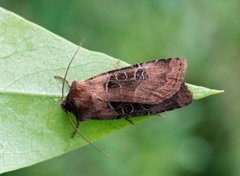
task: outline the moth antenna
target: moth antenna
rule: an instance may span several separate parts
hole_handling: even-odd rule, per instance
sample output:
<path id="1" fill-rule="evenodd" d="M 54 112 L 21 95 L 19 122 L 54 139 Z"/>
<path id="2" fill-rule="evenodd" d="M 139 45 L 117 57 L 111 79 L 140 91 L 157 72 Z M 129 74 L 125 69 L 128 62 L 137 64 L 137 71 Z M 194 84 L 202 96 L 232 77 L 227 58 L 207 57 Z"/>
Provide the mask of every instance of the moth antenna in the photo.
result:
<path id="1" fill-rule="evenodd" d="M 69 70 L 70 66 L 73 61 L 81 46 L 84 41 L 84 38 L 79 45 L 73 56 L 70 61 L 66 70 L 63 80 L 66 80 L 67 74 Z M 64 98 L 64 89 L 65 81 L 63 81 L 62 88 L 62 101 Z"/>
<path id="2" fill-rule="evenodd" d="M 111 159 L 108 155 L 93 143 L 77 128 L 72 120 L 69 116 L 67 112 L 67 116 L 70 122 L 70 123 L 75 130 L 77 132 L 78 132 L 81 137 L 94 148 L 103 155 L 109 159 Z"/>
<path id="3" fill-rule="evenodd" d="M 70 89 L 70 87 L 71 87 L 69 82 L 66 80 L 64 80 L 64 78 L 60 76 L 54 76 L 54 78 L 60 80 L 61 82 L 65 81 Z"/>
<path id="4" fill-rule="evenodd" d="M 71 118 L 70 118 L 68 113 L 66 112 L 68 118 L 70 122 L 70 123 L 75 130 L 75 132 L 78 132 L 81 137 L 89 144 L 98 151 L 102 154 L 109 159 L 111 158 L 104 152 L 88 139 L 75 125 Z M 73 61 L 81 46 L 84 41 L 84 38 L 79 45 L 77 49 L 71 59 L 66 70 L 63 80 L 66 80 L 67 74 L 71 65 L 71 64 Z M 62 101 L 64 98 L 64 86 L 66 81 L 63 81 L 62 88 Z"/>

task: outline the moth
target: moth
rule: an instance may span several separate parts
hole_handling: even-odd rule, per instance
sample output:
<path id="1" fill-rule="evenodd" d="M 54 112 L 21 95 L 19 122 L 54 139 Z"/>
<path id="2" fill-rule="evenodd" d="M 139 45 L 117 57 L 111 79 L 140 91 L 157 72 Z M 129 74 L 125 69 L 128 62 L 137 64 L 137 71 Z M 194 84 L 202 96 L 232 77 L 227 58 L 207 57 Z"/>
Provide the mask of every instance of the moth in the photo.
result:
<path id="1" fill-rule="evenodd" d="M 128 67 L 117 69 L 95 76 L 84 81 L 73 81 L 68 94 L 61 103 L 61 106 L 65 112 L 69 112 L 73 113 L 77 121 L 76 130 L 79 126 L 79 122 L 91 119 L 102 120 L 125 119 L 132 123 L 131 118 L 137 116 L 156 114 L 163 112 L 172 110 L 183 107 L 189 104 L 193 101 L 193 95 L 188 89 L 184 82 L 184 79 L 187 67 L 187 60 L 176 57 L 163 59 L 133 65 Z M 62 79 L 66 80 L 66 75 L 71 63 L 70 62 L 64 78 Z"/>
<path id="2" fill-rule="evenodd" d="M 73 81 L 68 94 L 61 104 L 64 111 L 73 113 L 77 121 L 84 121 L 89 119 L 104 120 L 120 119 L 124 118 L 128 120 L 132 117 L 159 113 L 183 107 L 191 103 L 193 99 L 192 93 L 188 89 L 184 82 L 184 77 L 187 67 L 187 63 L 185 59 L 175 58 L 170 58 L 164 59 L 137 64 L 132 66 L 114 70 L 104 73 L 83 81 Z"/>

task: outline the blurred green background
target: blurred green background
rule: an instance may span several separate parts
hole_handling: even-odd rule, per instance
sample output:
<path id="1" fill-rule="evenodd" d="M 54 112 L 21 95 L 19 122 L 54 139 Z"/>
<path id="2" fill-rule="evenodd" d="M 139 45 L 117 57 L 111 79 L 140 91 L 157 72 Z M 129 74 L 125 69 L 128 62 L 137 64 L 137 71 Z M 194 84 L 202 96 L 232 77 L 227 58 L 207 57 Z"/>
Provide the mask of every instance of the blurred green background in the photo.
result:
<path id="1" fill-rule="evenodd" d="M 99 175 L 114 176 L 122 175 L 157 176 L 161 175 L 170 176 L 216 175 L 221 176 L 229 175 L 240 176 L 240 104 L 239 100 L 240 84 L 240 64 L 239 60 L 240 52 L 240 0 L 200 0 L 123 0 L 119 1 L 115 0 L 54 0 L 0 0 L 1 6 L 18 14 L 77 44 L 85 37 L 84 47 L 93 50 L 102 52 L 125 61 L 131 64 L 153 59 L 174 56 L 186 57 L 189 63 L 189 67 L 186 79 L 188 83 L 219 89 L 224 89 L 225 93 L 198 101 L 185 108 L 167 113 L 164 118 L 153 118 L 146 120 L 115 133 L 95 142 L 113 158 L 108 160 L 95 151 L 92 147 L 87 146 L 78 150 L 51 160 L 26 168 L 4 174 L 4 176 L 44 175 L 51 176 Z"/>

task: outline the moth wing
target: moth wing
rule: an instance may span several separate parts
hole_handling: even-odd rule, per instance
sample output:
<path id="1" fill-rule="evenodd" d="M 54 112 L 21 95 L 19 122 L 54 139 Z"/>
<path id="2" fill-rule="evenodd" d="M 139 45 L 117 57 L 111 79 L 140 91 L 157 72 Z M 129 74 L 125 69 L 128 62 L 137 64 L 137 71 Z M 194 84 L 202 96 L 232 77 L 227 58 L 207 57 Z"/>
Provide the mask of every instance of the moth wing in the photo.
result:
<path id="1" fill-rule="evenodd" d="M 177 92 L 178 92 L 183 82 L 187 65 L 186 59 L 172 58 L 169 59 L 165 59 L 139 64 L 124 68 L 116 70 L 114 70 L 92 78 L 86 81 L 92 85 L 93 91 L 92 91 L 95 97 L 104 101 L 115 102 L 127 102 L 147 104 L 158 104 L 171 97 Z"/>
<path id="2" fill-rule="evenodd" d="M 126 102 L 109 102 L 110 106 L 117 114 L 117 118 L 122 118 L 136 116 L 152 114 L 157 114 L 163 112 L 172 110 L 180 108 L 185 106 L 189 104 L 193 101 L 193 97 L 192 94 L 184 83 L 182 83 L 180 90 L 174 95 L 170 98 L 158 104 L 145 104 Z"/>

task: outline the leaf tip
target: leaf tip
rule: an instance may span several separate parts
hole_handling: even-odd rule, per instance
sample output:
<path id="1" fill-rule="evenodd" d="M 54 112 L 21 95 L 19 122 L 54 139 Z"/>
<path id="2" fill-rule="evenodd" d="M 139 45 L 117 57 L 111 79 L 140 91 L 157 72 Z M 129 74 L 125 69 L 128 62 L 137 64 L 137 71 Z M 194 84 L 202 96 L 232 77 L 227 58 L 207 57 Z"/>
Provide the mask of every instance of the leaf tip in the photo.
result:
<path id="1" fill-rule="evenodd" d="M 212 93 L 214 94 L 218 94 L 226 92 L 223 90 L 218 90 L 212 89 Z"/>
<path id="2" fill-rule="evenodd" d="M 206 87 L 191 85 L 192 84 L 187 84 L 187 85 L 189 89 L 193 94 L 194 99 L 196 100 L 200 99 L 213 95 L 219 94 L 224 92 L 224 90 L 219 90 L 206 88 Z"/>

